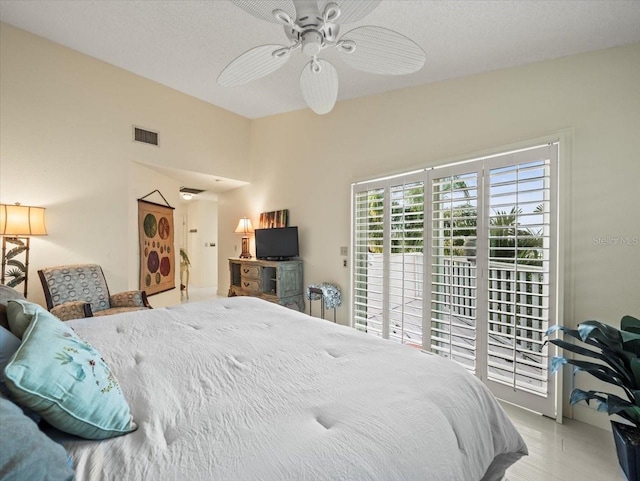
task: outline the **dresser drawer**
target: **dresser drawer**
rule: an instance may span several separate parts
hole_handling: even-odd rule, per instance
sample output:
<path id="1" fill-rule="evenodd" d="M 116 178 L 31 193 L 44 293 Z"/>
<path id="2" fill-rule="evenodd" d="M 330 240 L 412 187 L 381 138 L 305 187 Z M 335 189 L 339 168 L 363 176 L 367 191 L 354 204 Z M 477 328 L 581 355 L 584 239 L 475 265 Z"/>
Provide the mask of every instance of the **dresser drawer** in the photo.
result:
<path id="1" fill-rule="evenodd" d="M 247 279 L 243 278 L 241 281 L 241 289 L 250 295 L 260 293 L 260 284 L 258 280 L 254 279 Z"/>
<path id="2" fill-rule="evenodd" d="M 260 271 L 260 267 L 258 266 L 252 266 L 242 265 L 241 268 L 241 275 L 243 279 L 258 279 L 259 277 Z"/>
<path id="3" fill-rule="evenodd" d="M 302 272 L 302 261 L 298 260 L 282 261 L 257 260 L 241 258 L 229 258 L 230 283 L 228 296 L 246 296 L 257 297 L 270 302 L 276 303 L 302 311 L 304 310 L 304 302 L 302 286 L 303 279 Z"/>

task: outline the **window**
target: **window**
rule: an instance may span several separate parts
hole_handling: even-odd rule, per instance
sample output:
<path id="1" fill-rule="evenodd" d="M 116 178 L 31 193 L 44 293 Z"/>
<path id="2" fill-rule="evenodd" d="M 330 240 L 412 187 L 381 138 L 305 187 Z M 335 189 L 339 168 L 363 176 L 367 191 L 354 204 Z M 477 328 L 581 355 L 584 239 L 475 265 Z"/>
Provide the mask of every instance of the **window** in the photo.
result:
<path id="1" fill-rule="evenodd" d="M 557 143 L 544 145 L 353 186 L 353 251 L 352 320 L 356 329 L 414 347 L 422 348 L 460 363 L 484 381 L 497 396 L 551 416 L 555 416 L 555 394 L 547 372 L 550 346 L 544 346 L 544 331 L 557 321 L 556 271 L 557 239 Z"/>

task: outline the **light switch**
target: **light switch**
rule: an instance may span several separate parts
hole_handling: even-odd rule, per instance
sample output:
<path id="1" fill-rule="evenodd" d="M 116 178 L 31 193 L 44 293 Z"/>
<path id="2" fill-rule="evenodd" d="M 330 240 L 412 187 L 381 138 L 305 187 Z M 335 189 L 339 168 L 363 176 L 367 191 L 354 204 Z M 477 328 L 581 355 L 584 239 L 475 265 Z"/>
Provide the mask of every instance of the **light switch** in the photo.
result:
<path id="1" fill-rule="evenodd" d="M 340 249 L 340 255 L 343 256 L 348 256 L 348 247 L 346 246 L 341 246 Z"/>

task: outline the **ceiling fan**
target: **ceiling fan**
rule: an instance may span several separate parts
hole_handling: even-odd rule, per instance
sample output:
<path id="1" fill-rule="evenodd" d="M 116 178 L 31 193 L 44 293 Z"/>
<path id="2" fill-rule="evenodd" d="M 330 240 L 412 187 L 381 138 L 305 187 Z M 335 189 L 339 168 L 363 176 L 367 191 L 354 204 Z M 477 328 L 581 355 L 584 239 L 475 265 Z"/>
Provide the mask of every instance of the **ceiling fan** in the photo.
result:
<path id="1" fill-rule="evenodd" d="M 228 64 L 218 77 L 217 82 L 224 87 L 241 85 L 263 77 L 283 66 L 294 51 L 300 49 L 302 54 L 310 58 L 300 75 L 300 87 L 306 103 L 316 114 L 325 114 L 331 111 L 337 99 L 338 87 L 338 76 L 335 67 L 326 60 L 318 57 L 325 48 L 336 48 L 345 62 L 352 67 L 370 73 L 393 75 L 406 74 L 418 71 L 425 63 L 426 55 L 420 46 L 402 34 L 380 26 L 365 26 L 354 28 L 340 37 L 339 33 L 341 25 L 361 20 L 378 6 L 382 0 L 231 0 L 232 3 L 258 18 L 278 24 L 282 24 L 290 45 L 270 44 L 256 47 L 244 53 Z"/>

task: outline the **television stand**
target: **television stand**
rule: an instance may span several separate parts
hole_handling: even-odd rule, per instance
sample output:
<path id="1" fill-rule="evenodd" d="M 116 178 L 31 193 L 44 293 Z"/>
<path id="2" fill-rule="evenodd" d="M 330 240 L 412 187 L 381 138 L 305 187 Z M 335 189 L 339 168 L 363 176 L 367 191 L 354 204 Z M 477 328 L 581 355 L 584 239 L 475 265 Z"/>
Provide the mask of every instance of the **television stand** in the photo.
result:
<path id="1" fill-rule="evenodd" d="M 228 296 L 249 296 L 256 297 L 303 312 L 304 308 L 302 260 L 289 260 L 285 261 L 229 258 L 230 284 Z"/>

